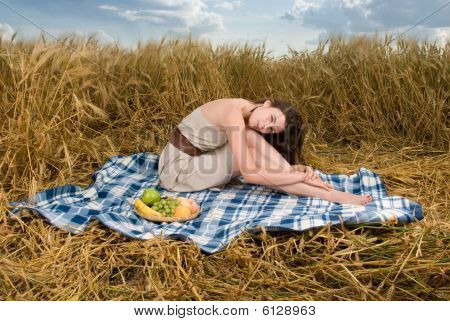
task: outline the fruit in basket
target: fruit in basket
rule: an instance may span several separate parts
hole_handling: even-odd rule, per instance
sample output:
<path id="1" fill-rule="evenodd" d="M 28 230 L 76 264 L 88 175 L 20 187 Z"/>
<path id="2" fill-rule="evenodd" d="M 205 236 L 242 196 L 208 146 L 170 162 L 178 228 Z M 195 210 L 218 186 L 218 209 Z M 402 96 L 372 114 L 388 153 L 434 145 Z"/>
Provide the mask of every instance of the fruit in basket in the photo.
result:
<path id="1" fill-rule="evenodd" d="M 191 204 L 191 212 L 193 213 L 197 213 L 195 212 L 199 211 L 200 208 L 197 203 L 193 200 L 190 201 L 192 201 Z"/>
<path id="2" fill-rule="evenodd" d="M 137 198 L 136 200 L 135 198 L 135 208 L 138 213 L 142 216 L 148 218 L 152 218 L 157 217 L 159 218 L 163 216 L 157 211 L 147 206 L 141 199 Z"/>
<path id="3" fill-rule="evenodd" d="M 194 213 L 198 211 L 199 209 L 199 207 L 196 202 L 192 199 L 181 197 L 177 197 L 177 199 L 180 203 L 180 205 L 186 206 L 190 208 L 191 213 Z"/>
<path id="4" fill-rule="evenodd" d="M 159 192 L 156 189 L 152 188 L 149 188 L 145 189 L 141 198 L 144 203 L 148 205 L 152 205 L 157 202 L 161 200 L 161 196 Z"/>
<path id="5" fill-rule="evenodd" d="M 190 207 L 191 202 L 190 204 L 189 199 L 182 197 L 177 197 L 177 200 L 181 203 L 179 204 L 185 206 Z"/>
<path id="6" fill-rule="evenodd" d="M 185 205 L 180 205 L 176 207 L 174 217 L 181 218 L 186 218 L 192 215 L 190 207 L 184 206 Z"/>
<path id="7" fill-rule="evenodd" d="M 172 217 L 175 213 L 175 208 L 179 205 L 179 201 L 178 201 L 172 197 L 167 197 L 158 201 L 153 204 L 152 209 L 159 212 L 165 217 Z"/>
<path id="8" fill-rule="evenodd" d="M 135 201 L 135 209 L 140 216 L 150 219 L 155 218 L 173 217 L 178 218 L 189 218 L 193 214 L 198 213 L 199 207 L 196 202 L 192 199 L 180 197 L 175 198 L 170 196 L 169 197 L 161 198 L 158 200 L 153 202 L 152 205 L 146 205 L 142 199 L 138 198 Z"/>

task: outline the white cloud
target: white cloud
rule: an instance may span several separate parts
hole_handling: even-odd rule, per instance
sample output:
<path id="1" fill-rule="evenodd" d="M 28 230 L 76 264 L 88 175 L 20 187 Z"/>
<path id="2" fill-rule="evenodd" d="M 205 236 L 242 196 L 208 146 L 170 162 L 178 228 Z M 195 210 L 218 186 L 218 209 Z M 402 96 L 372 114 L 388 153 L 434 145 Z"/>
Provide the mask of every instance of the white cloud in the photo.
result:
<path id="1" fill-rule="evenodd" d="M 429 42 L 436 42 L 437 46 L 444 47 L 446 42 L 450 41 L 450 27 L 443 27 L 433 28 L 422 26 L 418 26 L 407 33 L 406 36 L 419 38 L 425 40 L 425 39 Z M 403 27 L 402 28 L 398 28 L 394 30 L 396 34 L 400 34 L 409 28 Z"/>
<path id="2" fill-rule="evenodd" d="M 102 5 L 98 6 L 99 9 L 111 11 L 117 11 L 118 9 L 117 7 L 112 5 L 109 5 L 105 4 L 107 5 Z"/>
<path id="3" fill-rule="evenodd" d="M 282 18 L 290 21 L 297 22 L 304 26 L 326 31 L 331 32 L 337 32 L 347 36 L 354 34 L 379 32 L 377 33 L 399 31 L 400 30 L 404 31 L 418 22 L 430 13 L 446 4 L 447 0 L 431 0 L 427 1 L 417 0 L 399 0 L 395 1 L 379 0 L 295 0 L 292 8 L 281 17 Z M 450 24 L 448 17 L 448 12 L 450 6 L 448 6 L 428 18 L 406 34 L 406 36 L 411 35 L 433 35 L 442 38 Z"/>
<path id="4" fill-rule="evenodd" d="M 155 25 L 176 33 L 185 33 L 190 32 L 194 35 L 200 35 L 207 32 L 225 30 L 223 23 L 222 15 L 207 10 L 207 6 L 203 0 L 147 0 L 144 5 L 145 9 L 120 9 L 114 6 L 107 5 L 103 5 L 98 8 L 109 11 L 118 16 L 132 22 L 140 20 L 149 22 Z"/>
<path id="5" fill-rule="evenodd" d="M 295 0 L 292 9 L 287 12 L 283 17 L 287 19 L 302 19 L 303 15 L 311 9 L 317 9 L 319 8 L 323 5 L 312 2 L 310 2 L 303 0 Z"/>
<path id="6" fill-rule="evenodd" d="M 437 43 L 442 47 L 443 47 L 447 44 L 446 43 L 450 41 L 450 27 L 444 27 L 442 28 L 436 28 L 435 31 L 435 38 Z"/>
<path id="7" fill-rule="evenodd" d="M 374 23 L 366 19 L 369 12 L 367 6 L 373 0 L 317 0 L 313 2 L 310 0 L 295 0 L 292 8 L 281 17 L 288 20 L 298 21 L 304 25 L 310 27 L 321 29 L 340 31 L 364 31 L 360 29 L 372 29 L 377 27 Z"/>
<path id="8" fill-rule="evenodd" d="M 226 10 L 232 10 L 238 7 L 240 7 L 242 6 L 242 2 L 240 1 L 224 1 L 219 3 L 218 3 L 214 5 L 214 7 Z"/>
<path id="9" fill-rule="evenodd" d="M 9 40 L 12 36 L 14 32 L 13 28 L 8 24 L 6 23 L 0 23 L 0 36 L 2 39 L 6 39 Z"/>
<path id="10" fill-rule="evenodd" d="M 366 2 L 368 3 L 372 1 L 358 0 L 343 0 L 343 6 L 347 7 L 348 8 L 352 8 L 358 6 L 360 6 L 366 3 Z"/>

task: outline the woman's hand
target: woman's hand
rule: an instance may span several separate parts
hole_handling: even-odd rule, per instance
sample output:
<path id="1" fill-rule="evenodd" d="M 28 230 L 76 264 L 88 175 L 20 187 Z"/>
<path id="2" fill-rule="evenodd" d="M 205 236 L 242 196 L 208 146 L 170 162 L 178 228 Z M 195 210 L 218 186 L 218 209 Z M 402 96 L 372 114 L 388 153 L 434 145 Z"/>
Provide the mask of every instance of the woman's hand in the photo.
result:
<path id="1" fill-rule="evenodd" d="M 314 173 L 313 169 L 309 166 L 307 166 L 300 164 L 295 164 L 297 165 L 292 165 L 293 168 L 298 171 L 307 173 L 306 174 L 305 176 L 305 180 L 308 179 L 310 179 L 319 178 L 318 174 Z"/>
<path id="2" fill-rule="evenodd" d="M 332 190 L 333 186 L 330 184 L 326 183 L 322 181 L 317 173 L 314 173 L 313 169 L 309 166 L 307 166 L 300 164 L 299 164 L 291 166 L 296 170 L 301 172 L 305 172 L 305 176 L 303 182 L 309 185 L 315 186 L 327 189 L 328 190 Z"/>
<path id="3" fill-rule="evenodd" d="M 294 164 L 296 165 L 291 165 L 291 167 L 298 171 L 303 172 L 305 171 L 306 167 L 305 165 L 299 164 Z"/>

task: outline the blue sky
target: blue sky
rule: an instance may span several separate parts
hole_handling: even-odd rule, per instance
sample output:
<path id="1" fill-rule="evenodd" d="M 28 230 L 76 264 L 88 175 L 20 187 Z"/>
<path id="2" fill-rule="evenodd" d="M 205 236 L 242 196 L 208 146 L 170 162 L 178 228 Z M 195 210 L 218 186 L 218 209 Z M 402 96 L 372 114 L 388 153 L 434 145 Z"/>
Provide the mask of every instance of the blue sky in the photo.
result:
<path id="1" fill-rule="evenodd" d="M 4 37 L 10 36 L 14 31 L 18 31 L 18 38 L 32 38 L 38 36 L 41 31 L 21 15 L 32 21 L 56 37 L 66 32 L 74 32 L 81 35 L 95 34 L 103 42 L 116 42 L 125 47 L 133 48 L 138 40 L 158 40 L 165 35 L 182 37 L 190 32 L 195 37 L 210 40 L 213 45 L 231 41 L 241 43 L 246 42 L 257 45 L 265 41 L 267 50 L 272 50 L 272 55 L 276 57 L 287 53 L 289 47 L 298 50 L 311 50 L 315 48 L 319 39 L 323 39 L 330 33 L 341 33 L 345 38 L 355 34 L 368 34 L 390 32 L 395 35 L 404 31 L 438 8 L 447 4 L 449 0 L 399 0 L 395 1 L 379 0 L 278 0 L 268 1 L 246 0 L 237 1 L 201 0 L 94 0 L 60 1 L 37 0 L 0 0 L 0 34 Z M 434 40 L 441 45 L 450 37 L 450 4 L 407 33 L 420 39 Z M 10 10 L 4 4 L 8 5 L 19 13 Z"/>

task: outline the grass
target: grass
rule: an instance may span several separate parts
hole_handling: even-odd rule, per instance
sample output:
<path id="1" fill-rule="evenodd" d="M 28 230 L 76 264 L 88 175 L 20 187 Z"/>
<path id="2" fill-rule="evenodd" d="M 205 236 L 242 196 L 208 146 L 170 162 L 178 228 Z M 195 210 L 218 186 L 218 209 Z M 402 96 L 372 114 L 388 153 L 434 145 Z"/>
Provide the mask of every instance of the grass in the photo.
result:
<path id="1" fill-rule="evenodd" d="M 33 41 L 0 41 L 0 259 L 0 300 L 450 300 L 449 271 L 449 183 L 450 179 L 449 132 L 449 42 L 445 48 L 412 39 L 400 39 L 396 48 L 387 47 L 388 39 L 357 37 L 345 41 L 339 37 L 332 37 L 309 52 L 291 51 L 279 59 L 273 59 L 263 45 L 256 47 L 229 43 L 215 49 L 197 39 L 163 39 L 159 42 L 139 43 L 135 50 L 101 44 L 94 38 L 82 39 L 69 35 L 52 42 L 42 37 Z M 407 197 L 423 205 L 425 217 L 422 221 L 405 225 L 384 224 L 355 226 L 330 226 L 301 233 L 281 232 L 244 233 L 227 245 L 226 250 L 205 256 L 195 244 L 169 239 L 138 240 L 126 238 L 95 221 L 87 233 L 74 236 L 49 224 L 43 217 L 31 213 L 18 220 L 8 219 L 6 204 L 48 188 L 68 184 L 86 187 L 91 184 L 90 175 L 104 163 L 109 156 L 147 151 L 159 153 L 167 142 L 171 129 L 196 107 L 208 101 L 225 97 L 240 97 L 250 99 L 273 97 L 291 101 L 301 113 L 309 126 L 302 157 L 313 167 L 329 173 L 351 174 L 363 166 L 380 174 L 390 194 Z"/>

